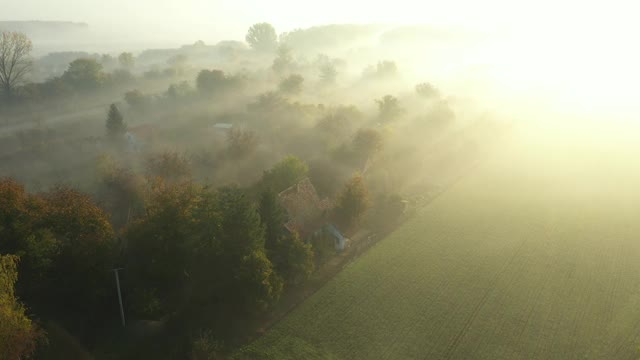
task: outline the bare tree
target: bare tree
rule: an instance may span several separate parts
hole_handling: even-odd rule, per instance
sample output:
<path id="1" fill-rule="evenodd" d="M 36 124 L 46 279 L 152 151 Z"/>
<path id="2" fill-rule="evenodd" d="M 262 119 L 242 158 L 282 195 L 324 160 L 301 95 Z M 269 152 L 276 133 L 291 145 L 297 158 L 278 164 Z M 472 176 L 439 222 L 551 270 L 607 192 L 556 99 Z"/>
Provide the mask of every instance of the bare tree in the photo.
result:
<path id="1" fill-rule="evenodd" d="M 32 64 L 30 53 L 33 47 L 31 41 L 24 33 L 14 32 L 2 32 L 0 35 L 0 86 L 5 93 L 6 99 L 10 99 L 13 91 L 17 85 L 21 83 L 31 68 Z"/>

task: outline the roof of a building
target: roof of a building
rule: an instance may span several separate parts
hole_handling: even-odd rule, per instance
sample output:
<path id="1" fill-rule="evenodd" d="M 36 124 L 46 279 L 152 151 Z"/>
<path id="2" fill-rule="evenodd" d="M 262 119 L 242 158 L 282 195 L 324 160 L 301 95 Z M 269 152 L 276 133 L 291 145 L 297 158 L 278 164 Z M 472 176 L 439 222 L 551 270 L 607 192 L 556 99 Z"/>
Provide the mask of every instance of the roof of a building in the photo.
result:
<path id="1" fill-rule="evenodd" d="M 292 232 L 296 231 L 303 236 L 322 226 L 325 211 L 330 208 L 330 202 L 327 200 L 320 200 L 315 188 L 309 178 L 305 178 L 282 192 L 278 196 L 281 204 L 287 212 L 290 220 L 284 224 L 287 229 Z"/>

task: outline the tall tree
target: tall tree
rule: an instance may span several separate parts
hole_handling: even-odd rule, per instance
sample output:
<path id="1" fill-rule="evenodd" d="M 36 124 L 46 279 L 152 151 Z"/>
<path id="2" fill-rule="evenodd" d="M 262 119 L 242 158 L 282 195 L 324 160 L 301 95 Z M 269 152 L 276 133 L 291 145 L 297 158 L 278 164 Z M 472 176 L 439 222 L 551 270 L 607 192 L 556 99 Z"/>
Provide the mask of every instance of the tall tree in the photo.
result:
<path id="1" fill-rule="evenodd" d="M 108 137 L 115 140 L 121 138 L 126 133 L 127 127 L 124 122 L 124 118 L 115 104 L 111 104 L 108 113 L 106 124 L 107 133 Z"/>
<path id="2" fill-rule="evenodd" d="M 29 55 L 32 49 L 32 42 L 24 33 L 12 32 L 2 32 L 0 35 L 0 85 L 8 100 L 10 100 L 15 87 L 24 81 L 25 77 L 31 68 L 32 62 Z"/>
<path id="3" fill-rule="evenodd" d="M 277 47 L 278 43 L 277 39 L 277 35 L 274 27 L 270 24 L 265 22 L 266 23 L 258 23 L 251 26 L 245 38 L 245 39 L 253 49 L 260 51 L 270 52 L 274 51 Z"/>

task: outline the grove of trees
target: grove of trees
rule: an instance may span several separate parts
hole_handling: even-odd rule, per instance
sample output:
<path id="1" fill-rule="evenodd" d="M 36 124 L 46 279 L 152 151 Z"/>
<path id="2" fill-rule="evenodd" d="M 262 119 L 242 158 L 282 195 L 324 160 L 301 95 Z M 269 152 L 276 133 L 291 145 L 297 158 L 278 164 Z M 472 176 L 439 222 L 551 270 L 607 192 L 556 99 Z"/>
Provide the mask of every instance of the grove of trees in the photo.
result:
<path id="1" fill-rule="evenodd" d="M 249 29 L 245 41 L 213 46 L 200 42 L 177 49 L 115 54 L 60 54 L 47 57 L 60 71 L 40 82 L 28 82 L 31 42 L 22 34 L 2 33 L 0 55 L 15 59 L 16 74 L 0 57 L 0 82 L 12 106 L 0 109 L 0 115 L 9 114 L 17 131 L 7 131 L 0 148 L 0 359 L 102 358 L 219 359 L 243 344 L 298 300 L 294 297 L 311 292 L 336 265 L 353 254 L 336 257 L 335 239 L 324 230 L 333 226 L 358 245 L 357 234 L 390 231 L 404 216 L 408 201 L 433 189 L 432 178 L 445 183 L 454 170 L 438 179 L 439 173 L 465 166 L 476 153 L 476 133 L 459 124 L 454 105 L 429 83 L 405 86 L 402 91 L 390 88 L 389 82 L 399 78 L 400 68 L 391 60 L 381 61 L 363 72 L 344 59 L 313 51 L 303 40 L 311 36 L 328 45 L 345 28 L 356 39 L 371 31 L 369 27 L 335 26 L 296 30 L 279 37 L 272 25 L 260 22 Z M 293 216 L 281 193 L 302 181 L 313 186 L 299 212 L 315 216 L 305 231 L 289 226 Z M 113 270 L 118 268 L 126 325 L 122 331 Z"/>

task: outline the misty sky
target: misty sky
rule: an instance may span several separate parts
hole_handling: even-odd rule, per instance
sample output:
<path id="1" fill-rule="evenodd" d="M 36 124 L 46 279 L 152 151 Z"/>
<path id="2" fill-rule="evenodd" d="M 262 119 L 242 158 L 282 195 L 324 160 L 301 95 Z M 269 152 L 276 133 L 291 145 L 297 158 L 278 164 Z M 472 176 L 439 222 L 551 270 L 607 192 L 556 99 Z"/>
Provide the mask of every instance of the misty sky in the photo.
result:
<path id="1" fill-rule="evenodd" d="M 609 26 L 632 20 L 633 4 L 624 0 L 604 1 L 572 1 L 550 0 L 526 1 L 494 0 L 437 0 L 405 0 L 383 1 L 344 0 L 303 1 L 281 0 L 236 0 L 230 1 L 208 0 L 21 0 L 5 2 L 1 16 L 1 20 L 63 20 L 89 23 L 93 28 L 108 29 L 119 34 L 122 30 L 134 31 L 141 37 L 185 37 L 212 40 L 227 38 L 241 39 L 250 24 L 262 21 L 271 22 L 281 31 L 327 23 L 422 23 L 495 29 L 536 28 L 553 26 L 560 29 L 568 20 L 575 26 L 587 26 L 597 24 Z"/>
<path id="2" fill-rule="evenodd" d="M 595 104 L 607 104 L 606 109 L 627 113 L 640 102 L 635 88 L 640 80 L 640 50 L 636 44 L 640 26 L 636 20 L 640 5 L 635 0 L 541 0 L 529 1 L 507 0 L 397 0 L 390 1 L 338 0 L 307 1 L 279 0 L 64 0 L 22 0 L 4 2 L 0 20 L 62 20 L 88 23 L 94 32 L 92 43 L 113 43 L 113 51 L 125 49 L 133 51 L 143 48 L 176 46 L 202 40 L 209 44 L 222 40 L 243 40 L 247 29 L 253 23 L 266 21 L 272 23 L 279 33 L 302 27 L 334 23 L 424 24 L 471 30 L 485 30 L 501 38 L 490 46 L 482 45 L 480 58 L 473 65 L 491 66 L 491 83 L 502 83 L 506 93 L 520 94 L 519 90 L 548 96 L 563 105 L 593 113 Z"/>

